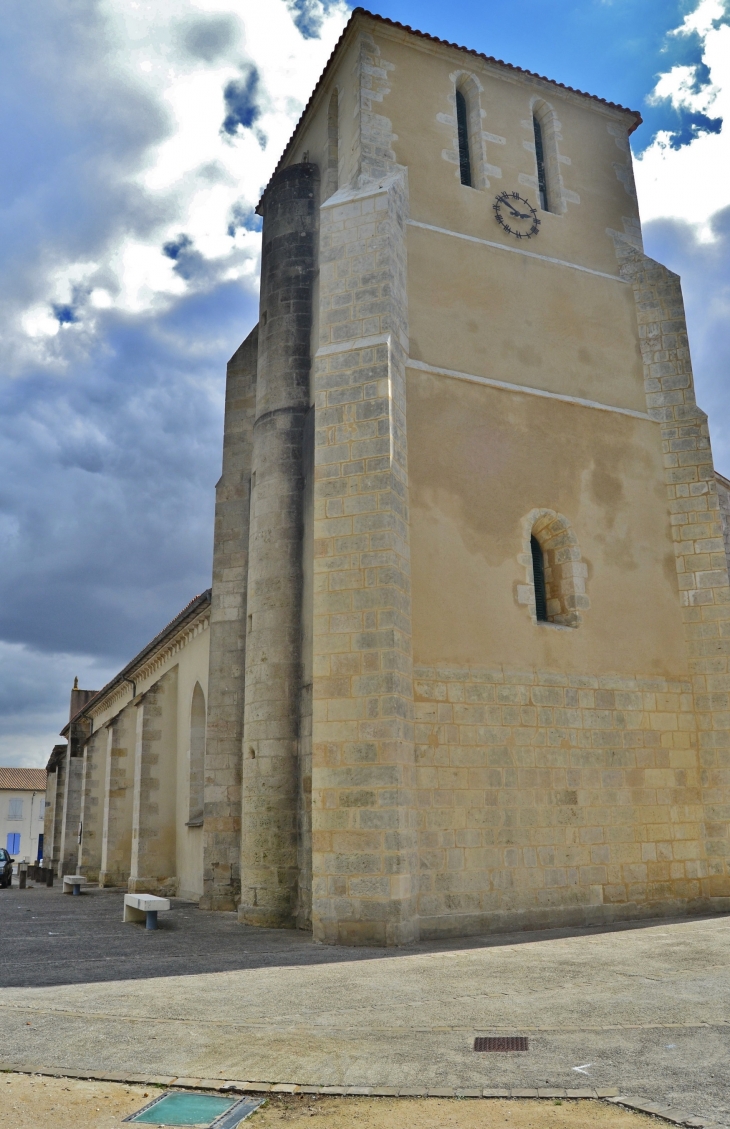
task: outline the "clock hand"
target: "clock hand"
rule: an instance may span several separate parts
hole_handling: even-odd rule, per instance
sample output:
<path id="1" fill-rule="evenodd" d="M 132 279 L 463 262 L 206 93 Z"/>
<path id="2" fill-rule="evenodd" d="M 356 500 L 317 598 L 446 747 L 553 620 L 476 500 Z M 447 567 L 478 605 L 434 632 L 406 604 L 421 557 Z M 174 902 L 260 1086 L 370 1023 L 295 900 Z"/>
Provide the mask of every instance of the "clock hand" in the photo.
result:
<path id="1" fill-rule="evenodd" d="M 514 206 L 505 200 L 503 201 L 510 211 L 513 217 L 522 219 L 526 219 L 531 218 L 528 214 L 524 214 L 516 210 Z"/>

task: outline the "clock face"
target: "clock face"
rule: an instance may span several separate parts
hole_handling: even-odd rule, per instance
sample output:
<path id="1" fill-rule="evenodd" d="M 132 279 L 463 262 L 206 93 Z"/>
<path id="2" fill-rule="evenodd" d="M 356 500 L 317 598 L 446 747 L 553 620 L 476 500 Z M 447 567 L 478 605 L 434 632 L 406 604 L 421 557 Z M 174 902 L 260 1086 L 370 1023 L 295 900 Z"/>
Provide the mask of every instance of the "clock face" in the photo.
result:
<path id="1" fill-rule="evenodd" d="M 539 232 L 540 220 L 534 207 L 516 192 L 502 192 L 496 198 L 493 208 L 497 220 L 504 230 L 518 239 L 530 238 Z"/>

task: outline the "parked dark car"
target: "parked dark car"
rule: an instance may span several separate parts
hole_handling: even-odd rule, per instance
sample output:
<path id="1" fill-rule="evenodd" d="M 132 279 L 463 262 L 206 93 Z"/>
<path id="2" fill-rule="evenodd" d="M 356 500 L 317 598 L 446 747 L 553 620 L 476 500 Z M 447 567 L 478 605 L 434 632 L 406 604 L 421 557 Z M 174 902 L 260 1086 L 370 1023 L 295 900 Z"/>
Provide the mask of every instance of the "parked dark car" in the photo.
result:
<path id="1" fill-rule="evenodd" d="M 10 887 L 12 882 L 13 864 L 14 860 L 5 848 L 0 848 L 0 887 Z"/>

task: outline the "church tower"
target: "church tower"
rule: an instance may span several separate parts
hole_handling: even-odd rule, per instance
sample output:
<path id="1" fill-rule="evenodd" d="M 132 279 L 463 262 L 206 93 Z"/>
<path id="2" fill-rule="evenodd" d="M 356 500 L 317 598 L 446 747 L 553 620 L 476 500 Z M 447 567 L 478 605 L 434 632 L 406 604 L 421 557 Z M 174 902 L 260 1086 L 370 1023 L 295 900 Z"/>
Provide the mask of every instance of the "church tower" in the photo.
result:
<path id="1" fill-rule="evenodd" d="M 636 112 L 356 9 L 258 205 L 263 221 L 260 323 L 229 364 L 223 471 L 217 499 L 205 785 L 204 907 L 235 908 L 250 925 L 311 927 L 327 943 L 394 945 L 414 939 L 730 908 L 728 819 L 730 588 L 706 418 L 695 403 L 679 279 L 644 254 L 628 137 L 642 121 Z"/>

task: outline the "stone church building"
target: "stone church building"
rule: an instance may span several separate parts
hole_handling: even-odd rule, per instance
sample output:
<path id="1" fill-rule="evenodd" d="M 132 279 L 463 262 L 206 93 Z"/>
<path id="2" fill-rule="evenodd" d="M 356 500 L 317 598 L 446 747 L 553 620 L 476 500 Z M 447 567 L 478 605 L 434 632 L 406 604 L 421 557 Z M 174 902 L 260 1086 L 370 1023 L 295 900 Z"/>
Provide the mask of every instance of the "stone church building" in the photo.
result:
<path id="1" fill-rule="evenodd" d="M 640 114 L 358 9 L 353 14 L 264 193 L 260 318 L 228 365 L 222 476 L 218 485 L 212 589 L 192 601 L 104 690 L 73 692 L 70 722 L 51 758 L 45 841 L 60 871 L 80 870 L 102 884 L 179 895 L 209 910 L 235 910 L 247 925 L 308 928 L 323 943 L 395 945 L 420 938 L 730 909 L 730 690 L 729 485 L 713 469 L 706 415 L 696 406 L 679 278 L 643 253 L 629 139 Z"/>

